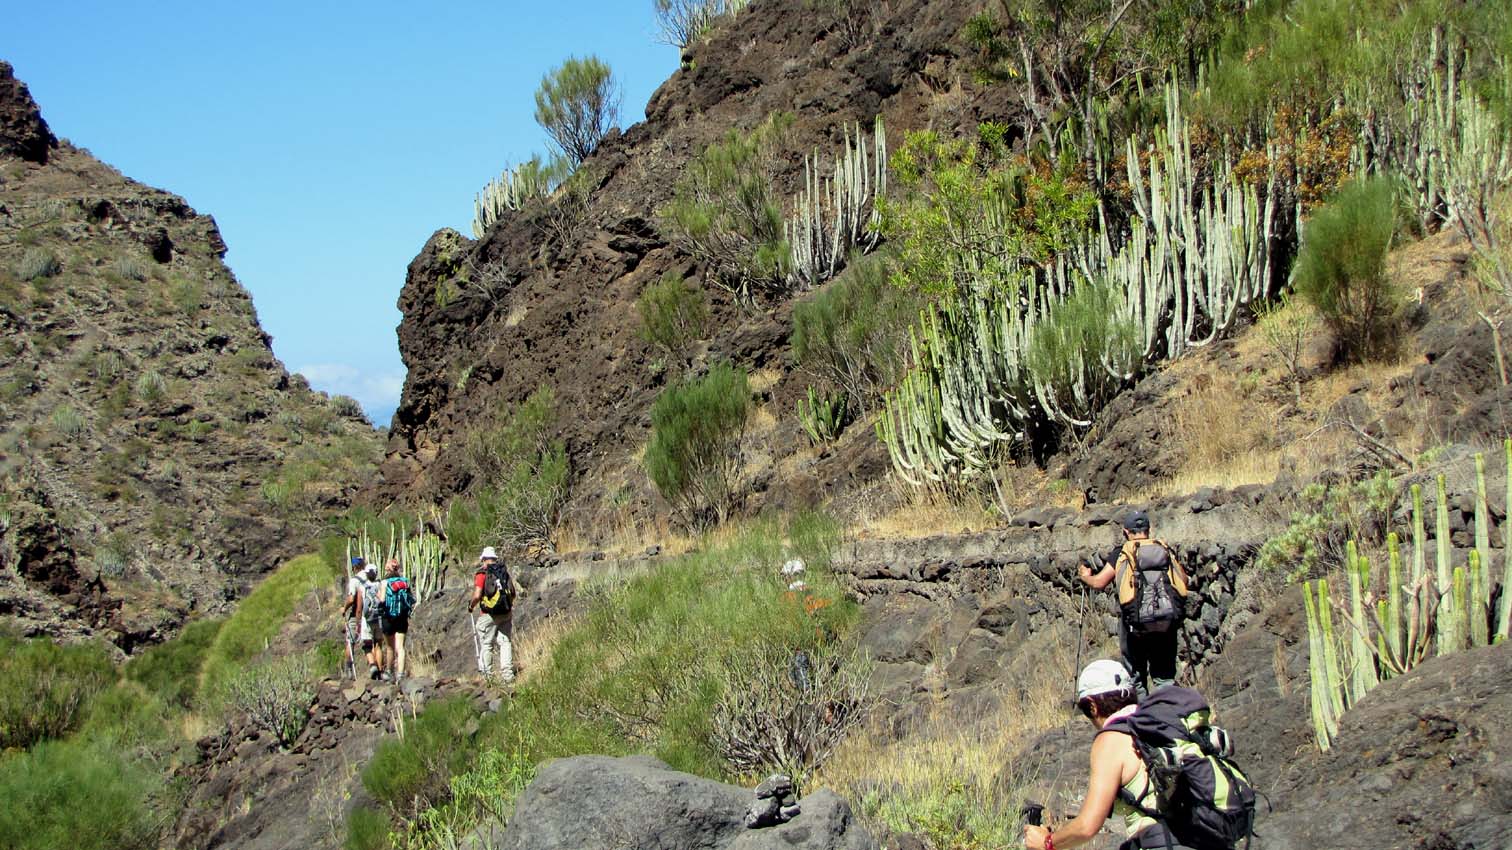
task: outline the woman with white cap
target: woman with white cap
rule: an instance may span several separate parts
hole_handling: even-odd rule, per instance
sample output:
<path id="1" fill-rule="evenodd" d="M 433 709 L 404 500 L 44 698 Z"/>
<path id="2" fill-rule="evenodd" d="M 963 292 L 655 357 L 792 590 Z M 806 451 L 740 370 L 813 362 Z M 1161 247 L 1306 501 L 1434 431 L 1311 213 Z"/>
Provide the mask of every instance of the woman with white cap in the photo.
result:
<path id="1" fill-rule="evenodd" d="M 1091 774 L 1083 803 L 1076 817 L 1052 831 L 1042 826 L 1025 825 L 1023 842 L 1028 850 L 1065 850 L 1085 843 L 1096 835 L 1110 814 L 1123 820 L 1128 837 L 1119 850 L 1142 848 L 1182 848 L 1169 834 L 1163 824 L 1146 813 L 1158 811 L 1158 799 L 1145 767 L 1135 748 L 1133 736 L 1116 722 L 1133 714 L 1138 704 L 1132 676 L 1122 663 L 1103 658 L 1088 665 L 1078 677 L 1077 708 L 1099 729 L 1091 748 Z"/>

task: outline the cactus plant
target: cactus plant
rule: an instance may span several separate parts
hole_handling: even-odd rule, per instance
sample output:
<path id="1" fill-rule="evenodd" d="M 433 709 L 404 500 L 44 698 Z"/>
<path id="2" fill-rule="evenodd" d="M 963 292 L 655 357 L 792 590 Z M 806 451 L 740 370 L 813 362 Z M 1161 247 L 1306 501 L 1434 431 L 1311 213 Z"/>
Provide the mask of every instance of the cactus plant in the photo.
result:
<path id="1" fill-rule="evenodd" d="M 848 396 L 843 392 L 818 392 L 811 385 L 807 392 L 807 399 L 798 401 L 797 410 L 800 424 L 812 444 L 817 446 L 835 440 L 848 422 L 850 414 Z"/>
<path id="2" fill-rule="evenodd" d="M 804 158 L 804 185 L 784 226 L 791 259 L 788 282 L 795 290 L 813 286 L 835 275 L 851 249 L 871 250 L 877 242 L 875 201 L 886 193 L 887 149 L 883 121 L 880 115 L 875 118 L 872 138 L 868 141 L 859 124 L 855 125 L 854 140 L 848 127 L 842 127 L 844 138 L 842 151 L 835 161 L 833 177 L 822 176 L 818 151 Z"/>

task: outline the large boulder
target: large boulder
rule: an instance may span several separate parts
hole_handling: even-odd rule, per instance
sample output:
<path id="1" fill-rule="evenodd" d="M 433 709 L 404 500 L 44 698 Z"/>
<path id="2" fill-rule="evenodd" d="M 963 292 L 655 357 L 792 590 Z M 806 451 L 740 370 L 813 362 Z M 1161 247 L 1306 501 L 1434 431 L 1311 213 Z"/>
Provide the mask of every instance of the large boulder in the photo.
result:
<path id="1" fill-rule="evenodd" d="M 677 772 L 656 759 L 640 756 L 623 758 L 580 756 L 547 762 L 517 801 L 514 815 L 497 846 L 503 850 L 591 850 L 596 847 L 629 850 L 875 850 L 877 844 L 854 820 L 847 803 L 829 791 L 820 791 L 800 801 L 801 813 L 783 825 L 748 831 L 742 820 L 752 796 L 749 790 Z"/>

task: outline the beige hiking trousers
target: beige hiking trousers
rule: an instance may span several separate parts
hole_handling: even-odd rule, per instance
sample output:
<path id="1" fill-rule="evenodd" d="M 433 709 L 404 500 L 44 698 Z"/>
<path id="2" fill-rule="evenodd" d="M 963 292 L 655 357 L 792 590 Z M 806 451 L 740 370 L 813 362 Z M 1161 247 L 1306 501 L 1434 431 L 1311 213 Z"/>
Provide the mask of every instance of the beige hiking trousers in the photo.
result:
<path id="1" fill-rule="evenodd" d="M 500 677 L 504 682 L 512 681 L 514 677 L 512 638 L 512 612 L 499 615 L 483 614 L 475 619 L 474 623 L 477 639 L 477 659 L 479 672 L 485 676 L 492 675 L 494 671 L 491 663 L 495 647 L 497 645 Z"/>

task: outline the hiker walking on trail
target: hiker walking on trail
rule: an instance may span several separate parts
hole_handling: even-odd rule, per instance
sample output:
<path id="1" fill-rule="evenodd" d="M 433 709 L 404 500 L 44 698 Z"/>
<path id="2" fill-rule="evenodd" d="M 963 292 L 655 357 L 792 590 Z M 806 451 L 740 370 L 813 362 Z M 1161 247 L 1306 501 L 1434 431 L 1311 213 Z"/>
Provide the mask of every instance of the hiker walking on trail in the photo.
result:
<path id="1" fill-rule="evenodd" d="M 345 640 L 345 657 L 355 679 L 357 672 L 356 647 L 361 645 L 364 656 L 371 656 L 372 636 L 362 616 L 362 605 L 364 581 L 362 577 L 366 567 L 363 557 L 352 557 L 351 562 L 351 572 L 346 583 L 344 601 L 341 611 Z"/>
<path id="2" fill-rule="evenodd" d="M 495 647 L 498 653 L 500 679 L 506 683 L 512 682 L 515 675 L 512 650 L 514 584 L 505 565 L 500 561 L 493 547 L 485 547 L 482 551 L 474 576 L 474 587 L 468 606 L 469 616 L 475 607 L 481 615 L 474 619 L 478 672 L 487 679 L 493 677 L 492 658 Z"/>
<path id="3" fill-rule="evenodd" d="M 1123 521 L 1124 543 L 1095 569 L 1085 563 L 1079 566 L 1079 579 L 1096 591 L 1115 584 L 1120 608 L 1120 650 L 1139 697 L 1175 682 L 1177 671 L 1178 638 L 1190 581 L 1187 573 L 1164 541 L 1151 538 L 1149 516 L 1143 511 L 1133 511 Z"/>
<path id="4" fill-rule="evenodd" d="M 1166 848 L 1173 850 L 1230 850 L 1253 834 L 1256 793 L 1245 774 L 1229 760 L 1233 752 L 1226 732 L 1209 724 L 1210 708 L 1198 692 L 1182 687 L 1168 687 L 1137 703 L 1131 676 L 1121 663 L 1106 658 L 1087 665 L 1077 681 L 1077 707 L 1098 730 L 1091 746 L 1089 782 L 1078 815 L 1052 830 L 1039 825 L 1024 826 L 1024 846 L 1030 850 L 1067 850 L 1090 841 L 1110 816 L 1123 821 L 1127 837 L 1118 850 Z"/>
<path id="5" fill-rule="evenodd" d="M 384 674 L 383 642 L 381 638 L 380 586 L 378 580 L 378 569 L 376 564 L 366 564 L 363 558 L 355 556 L 352 560 L 354 572 L 347 585 L 347 602 L 342 611 L 352 611 L 346 624 L 349 647 L 360 644 L 364 656 L 369 666 L 368 673 L 370 679 L 379 680 Z"/>
<path id="6" fill-rule="evenodd" d="M 386 565 L 387 576 L 380 585 L 380 623 L 382 638 L 387 650 L 393 680 L 397 682 L 404 677 L 406 663 L 405 646 L 410 614 L 414 606 L 414 594 L 407 579 L 402 575 L 400 563 L 397 558 L 390 558 Z"/>

